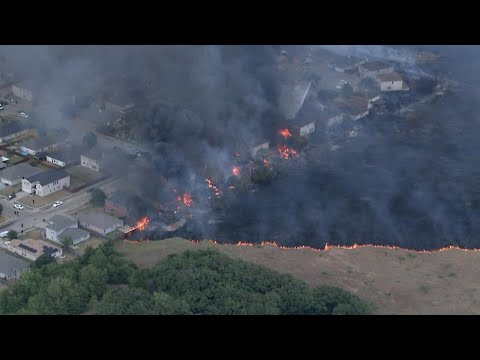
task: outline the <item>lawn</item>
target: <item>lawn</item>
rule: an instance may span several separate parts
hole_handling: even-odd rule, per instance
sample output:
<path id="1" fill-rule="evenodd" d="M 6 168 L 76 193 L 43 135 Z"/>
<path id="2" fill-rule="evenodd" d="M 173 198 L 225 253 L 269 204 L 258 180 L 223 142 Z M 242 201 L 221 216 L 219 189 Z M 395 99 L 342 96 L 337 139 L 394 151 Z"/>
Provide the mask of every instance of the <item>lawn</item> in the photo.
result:
<path id="1" fill-rule="evenodd" d="M 42 239 L 44 238 L 43 233 L 44 235 L 44 229 L 35 227 L 27 231 L 23 234 L 19 236 L 19 239 L 23 240 L 26 239 Z"/>
<path id="2" fill-rule="evenodd" d="M 52 194 L 42 197 L 38 196 L 28 195 L 18 200 L 19 203 L 35 208 L 39 208 L 48 204 L 52 204 L 56 201 L 60 200 L 70 194 L 67 190 L 61 190 Z"/>
<path id="3" fill-rule="evenodd" d="M 21 184 L 18 184 L 14 186 L 6 186 L 4 189 L 0 190 L 0 195 L 7 196 L 12 194 L 12 192 L 16 193 L 20 191 L 21 191 Z"/>
<path id="4" fill-rule="evenodd" d="M 1 225 L 8 221 L 9 219 L 10 218 L 5 215 L 0 215 L 0 225 Z"/>
<path id="5" fill-rule="evenodd" d="M 218 245 L 208 242 L 193 243 L 183 239 L 176 238 L 166 240 L 135 243 L 121 241 L 116 244 L 117 249 L 141 268 L 150 267 L 166 256 L 190 249 L 213 248 L 234 257 L 285 273 L 289 273 L 313 286 L 323 284 L 341 287 L 376 305 L 378 314 L 480 314 L 480 268 L 478 264 L 480 257 L 479 252 L 468 252 L 453 250 L 431 253 L 414 253 L 410 251 L 398 249 L 387 249 L 367 247 L 350 250 L 333 248 L 327 251 L 313 251 L 306 249 L 283 249 L 272 246 L 246 246 Z"/>

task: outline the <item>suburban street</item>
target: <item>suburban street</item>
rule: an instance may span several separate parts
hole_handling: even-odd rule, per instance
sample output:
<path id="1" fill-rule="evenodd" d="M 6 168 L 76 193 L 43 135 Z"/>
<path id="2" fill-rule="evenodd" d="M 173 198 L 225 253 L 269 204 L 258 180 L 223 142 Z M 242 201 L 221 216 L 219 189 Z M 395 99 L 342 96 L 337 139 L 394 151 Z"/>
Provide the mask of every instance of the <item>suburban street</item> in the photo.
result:
<path id="1" fill-rule="evenodd" d="M 90 188 L 97 187 L 104 191 L 108 195 L 117 190 L 118 179 L 108 179 L 100 183 L 93 185 L 74 194 L 68 196 L 63 199 L 62 198 L 63 204 L 57 208 L 53 208 L 51 204 L 37 209 L 33 209 L 26 207 L 22 210 L 18 210 L 18 215 L 13 214 L 15 210 L 13 206 L 16 200 L 11 200 L 9 201 L 5 199 L 0 200 L 4 210 L 3 213 L 9 217 L 14 221 L 0 230 L 3 231 L 15 230 L 20 234 L 24 231 L 37 227 L 45 227 L 45 223 L 55 214 L 66 214 L 88 205 L 90 198 L 88 191 Z"/>

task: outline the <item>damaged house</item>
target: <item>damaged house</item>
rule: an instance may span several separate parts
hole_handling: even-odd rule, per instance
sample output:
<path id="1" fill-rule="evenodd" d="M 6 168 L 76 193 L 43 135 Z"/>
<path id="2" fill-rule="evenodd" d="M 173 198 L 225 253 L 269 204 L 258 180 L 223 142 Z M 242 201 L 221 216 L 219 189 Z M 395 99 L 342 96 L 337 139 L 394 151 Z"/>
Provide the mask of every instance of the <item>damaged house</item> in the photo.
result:
<path id="1" fill-rule="evenodd" d="M 366 78 L 371 78 L 375 79 L 378 75 L 387 74 L 394 72 L 394 66 L 390 64 L 380 61 L 370 61 L 362 64 L 358 66 L 359 73 L 361 77 Z"/>
<path id="2" fill-rule="evenodd" d="M 302 107 L 305 100 L 306 99 L 313 81 L 304 81 L 299 81 L 291 82 L 282 86 L 279 101 L 279 109 L 283 116 L 288 120 L 294 119 L 299 111 Z"/>
<path id="3" fill-rule="evenodd" d="M 132 217 L 136 218 L 144 216 L 150 211 L 152 210 L 150 206 L 143 199 L 133 192 L 129 190 L 119 191 L 115 192 L 106 198 L 105 203 L 105 212 L 114 216 L 122 218 Z"/>
<path id="4" fill-rule="evenodd" d="M 263 139 L 259 139 L 253 143 L 257 145 L 253 145 L 250 149 L 250 153 L 253 159 L 254 158 L 255 158 L 259 150 L 260 151 L 261 149 L 268 150 L 269 150 L 269 146 L 270 142 L 267 140 Z"/>

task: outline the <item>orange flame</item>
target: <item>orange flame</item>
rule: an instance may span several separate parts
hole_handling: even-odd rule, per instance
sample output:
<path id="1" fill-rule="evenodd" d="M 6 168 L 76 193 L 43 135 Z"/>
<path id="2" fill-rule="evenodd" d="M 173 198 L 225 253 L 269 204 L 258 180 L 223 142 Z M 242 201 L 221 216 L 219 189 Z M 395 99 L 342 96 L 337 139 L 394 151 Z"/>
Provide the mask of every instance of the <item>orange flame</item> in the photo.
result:
<path id="1" fill-rule="evenodd" d="M 234 166 L 232 170 L 233 174 L 233 175 L 238 176 L 240 175 L 240 168 L 238 166 Z"/>
<path id="2" fill-rule="evenodd" d="M 177 196 L 177 201 L 180 202 L 184 202 L 182 203 L 188 207 L 190 207 L 192 204 L 192 199 L 191 194 L 185 193 L 182 195 Z"/>
<path id="3" fill-rule="evenodd" d="M 145 230 L 146 226 L 148 225 L 149 221 L 148 217 L 144 217 L 138 221 L 137 222 L 135 226 L 130 229 L 127 233 L 130 233 L 136 230 L 140 230 L 141 231 Z"/>
<path id="4" fill-rule="evenodd" d="M 299 157 L 298 153 L 294 150 L 285 145 L 280 144 L 277 147 L 278 150 L 281 158 L 285 159 L 289 159 L 293 157 Z"/>
<path id="5" fill-rule="evenodd" d="M 291 137 L 292 135 L 289 130 L 288 128 L 283 128 L 285 129 L 281 129 L 277 131 L 277 135 L 278 134 L 284 137 L 285 141 L 288 137 Z"/>
<path id="6" fill-rule="evenodd" d="M 216 196 L 220 196 L 221 194 L 221 192 L 219 188 L 213 183 L 211 179 L 207 178 L 204 180 L 207 182 L 208 188 L 210 188 L 214 190 Z"/>
<path id="7" fill-rule="evenodd" d="M 252 247 L 256 245 L 261 246 L 270 246 L 278 248 L 285 250 L 307 250 L 317 252 L 323 252 L 335 249 L 352 250 L 362 248 L 376 248 L 390 250 L 401 250 L 408 251 L 414 253 L 433 253 L 449 251 L 455 250 L 459 251 L 470 252 L 480 252 L 480 248 L 474 248 L 470 249 L 464 248 L 454 245 L 452 245 L 432 250 L 417 250 L 399 247 L 397 246 L 379 245 L 369 244 L 361 245 L 355 244 L 350 246 L 334 245 L 325 244 L 324 249 L 320 249 L 307 246 L 299 246 L 289 247 L 280 245 L 274 242 L 265 241 L 258 244 L 251 243 L 245 242 L 239 242 L 235 244 L 230 244 L 220 243 L 214 240 L 207 240 L 210 242 L 218 245 L 229 246 L 245 246 Z M 198 243 L 201 241 L 193 240 L 189 240 L 194 243 Z"/>

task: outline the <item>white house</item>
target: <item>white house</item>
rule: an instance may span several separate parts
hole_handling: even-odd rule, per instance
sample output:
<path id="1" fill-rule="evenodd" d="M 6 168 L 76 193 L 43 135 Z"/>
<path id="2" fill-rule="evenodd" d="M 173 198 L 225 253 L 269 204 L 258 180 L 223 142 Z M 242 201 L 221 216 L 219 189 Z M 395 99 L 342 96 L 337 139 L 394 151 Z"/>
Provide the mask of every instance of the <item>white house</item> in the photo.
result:
<path id="1" fill-rule="evenodd" d="M 76 148 L 72 147 L 70 148 L 62 148 L 46 155 L 46 160 L 51 163 L 61 167 L 64 167 L 75 163 L 80 161 L 80 151 Z"/>
<path id="2" fill-rule="evenodd" d="M 380 86 L 381 91 L 404 91 L 409 90 L 408 86 L 405 83 L 402 78 L 398 73 L 394 72 L 392 73 L 386 74 L 382 74 L 377 76 L 377 80 Z"/>
<path id="3" fill-rule="evenodd" d="M 83 166 L 91 169 L 96 171 L 100 171 L 101 169 L 101 163 L 104 156 L 104 153 L 100 151 L 90 151 L 80 156 L 81 166 Z"/>
<path id="4" fill-rule="evenodd" d="M 15 96 L 31 102 L 33 99 L 33 94 L 31 85 L 28 84 L 24 82 L 16 84 L 12 84 L 12 92 Z"/>
<path id="5" fill-rule="evenodd" d="M 10 122 L 4 125 L 0 126 L 0 143 L 4 143 L 15 139 L 21 136 L 28 134 L 28 133 L 33 132 L 33 129 L 24 125 L 23 125 L 17 121 L 13 121 L 15 122 Z"/>
<path id="6" fill-rule="evenodd" d="M 366 62 L 358 66 L 359 73 L 361 77 L 365 78 L 367 77 L 375 79 L 378 75 L 391 73 L 394 72 L 394 66 L 384 62 L 380 61 L 369 61 L 371 62 Z"/>
<path id="7" fill-rule="evenodd" d="M 70 186 L 70 175 L 64 172 L 57 170 L 52 169 L 26 178 L 22 180 L 22 191 L 27 192 L 25 193 L 41 196 L 46 196 L 53 193 Z"/>
<path id="8" fill-rule="evenodd" d="M 78 221 L 70 216 L 64 215 L 54 215 L 50 220 L 46 228 L 45 236 L 48 239 L 61 244 L 62 239 L 69 236 L 72 240 L 74 246 L 75 245 L 81 242 L 90 238 L 90 233 L 84 230 L 78 228 L 79 226 Z"/>
<path id="9" fill-rule="evenodd" d="M 29 165 L 24 163 L 21 163 L 16 165 L 10 166 L 0 171 L 0 181 L 5 184 L 9 186 L 13 186 L 17 184 L 21 183 L 22 179 L 43 172 L 40 168 Z"/>
<path id="10" fill-rule="evenodd" d="M 80 226 L 81 226 L 99 234 L 105 235 L 116 230 L 124 225 L 123 220 L 119 219 L 103 213 L 85 213 L 79 215 L 78 219 Z"/>
<path id="11" fill-rule="evenodd" d="M 66 140 L 55 139 L 50 137 L 40 137 L 23 142 L 19 146 L 20 151 L 24 154 L 27 154 L 35 156 L 41 153 L 54 151 L 62 146 L 66 144 Z"/>

